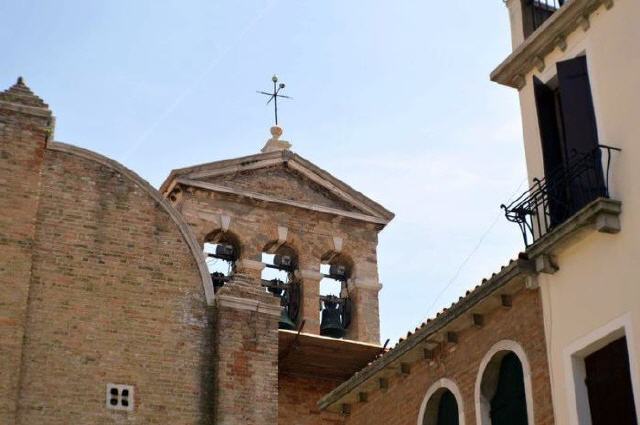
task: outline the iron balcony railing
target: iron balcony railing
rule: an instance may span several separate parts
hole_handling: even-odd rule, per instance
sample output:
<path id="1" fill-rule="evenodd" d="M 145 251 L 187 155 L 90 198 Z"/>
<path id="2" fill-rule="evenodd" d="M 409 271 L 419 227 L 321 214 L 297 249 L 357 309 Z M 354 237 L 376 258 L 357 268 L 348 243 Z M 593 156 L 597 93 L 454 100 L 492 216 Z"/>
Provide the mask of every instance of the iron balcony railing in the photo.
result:
<path id="1" fill-rule="evenodd" d="M 565 4 L 565 0 L 526 0 L 525 6 L 529 12 L 524 15 L 527 16 L 531 19 L 532 30 L 534 31 L 539 27 L 557 10 Z"/>
<path id="2" fill-rule="evenodd" d="M 533 186 L 508 205 L 501 205 L 507 219 L 520 227 L 526 248 L 551 230 L 571 217 L 578 211 L 592 201 L 600 197 L 609 198 L 609 176 L 612 153 L 621 150 L 615 147 L 600 145 L 591 152 L 572 152 L 571 157 L 564 165 L 556 169 L 543 179 L 534 179 Z"/>

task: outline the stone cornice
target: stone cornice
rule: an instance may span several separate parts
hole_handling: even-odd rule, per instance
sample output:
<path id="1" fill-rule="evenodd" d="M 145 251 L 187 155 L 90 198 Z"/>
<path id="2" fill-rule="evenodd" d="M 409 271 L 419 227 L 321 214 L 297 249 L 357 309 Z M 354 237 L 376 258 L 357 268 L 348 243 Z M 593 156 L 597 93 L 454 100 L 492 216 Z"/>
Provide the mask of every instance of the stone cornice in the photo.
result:
<path id="1" fill-rule="evenodd" d="M 613 0 L 569 0 L 548 19 L 505 59 L 490 75 L 492 81 L 514 88 L 521 89 L 525 83 L 524 77 L 533 67 L 544 68 L 544 58 L 557 47 L 564 48 L 567 35 L 574 31 L 580 24 L 585 28 L 584 22 L 588 22 L 590 14 L 603 5 L 608 8 L 613 7 Z"/>
<path id="2" fill-rule="evenodd" d="M 282 308 L 278 305 L 270 305 L 256 300 L 243 298 L 220 294 L 221 295 L 216 296 L 215 302 L 216 306 L 221 307 L 233 308 L 233 309 L 253 311 L 255 312 L 267 314 L 278 317 L 281 315 Z"/>
<path id="3" fill-rule="evenodd" d="M 577 240 L 584 234 L 591 231 L 613 234 L 620 232 L 620 225 L 619 216 L 622 211 L 622 206 L 621 202 L 613 199 L 603 198 L 598 198 L 581 209 L 565 222 L 551 230 L 540 238 L 526 250 L 526 254 L 532 260 L 541 255 L 554 255 L 558 249 L 563 248 Z"/>
<path id="4" fill-rule="evenodd" d="M 349 289 L 367 289 L 379 291 L 381 290 L 383 286 L 381 283 L 374 279 L 359 278 L 355 278 L 348 281 L 348 285 Z"/>
<path id="5" fill-rule="evenodd" d="M 287 205 L 323 213 L 351 218 L 356 220 L 386 225 L 390 220 L 369 215 L 314 204 L 306 202 L 283 199 L 272 196 L 249 191 L 242 190 L 226 187 L 218 184 L 210 183 L 181 177 L 174 180 L 178 183 L 190 187 L 194 187 L 220 193 L 235 195 L 260 201 Z"/>
<path id="6" fill-rule="evenodd" d="M 281 164 L 301 175 L 305 178 L 325 189 L 337 197 L 361 211 L 363 216 L 375 217 L 380 224 L 386 224 L 393 219 L 394 214 L 379 204 L 304 158 L 288 150 L 263 153 L 244 157 L 220 161 L 174 170 L 170 174 L 160 187 L 160 192 L 166 196 L 183 178 L 192 181 L 199 181 L 211 177 L 267 168 Z"/>
<path id="7" fill-rule="evenodd" d="M 0 100 L 0 108 L 22 113 L 27 114 L 38 116 L 45 118 L 49 118 L 53 115 L 50 110 L 46 108 L 20 104 L 3 100 Z"/>

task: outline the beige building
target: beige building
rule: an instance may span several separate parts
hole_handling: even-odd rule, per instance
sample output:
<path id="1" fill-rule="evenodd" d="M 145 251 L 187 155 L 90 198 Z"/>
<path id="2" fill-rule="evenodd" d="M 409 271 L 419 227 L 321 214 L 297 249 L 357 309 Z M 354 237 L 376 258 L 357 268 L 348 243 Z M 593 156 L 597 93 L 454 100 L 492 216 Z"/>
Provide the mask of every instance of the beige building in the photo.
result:
<path id="1" fill-rule="evenodd" d="M 527 167 L 532 189 L 508 209 L 509 218 L 524 226 L 528 245 L 527 252 L 536 262 L 538 274 L 536 279 L 541 291 L 555 417 L 558 424 L 636 423 L 640 399 L 640 291 L 634 267 L 639 258 L 640 236 L 640 169 L 634 162 L 640 155 L 638 140 L 640 133 L 640 26 L 640 2 L 632 0 L 603 0 L 535 1 L 507 0 L 511 24 L 513 52 L 492 74 L 493 81 L 519 89 Z"/>

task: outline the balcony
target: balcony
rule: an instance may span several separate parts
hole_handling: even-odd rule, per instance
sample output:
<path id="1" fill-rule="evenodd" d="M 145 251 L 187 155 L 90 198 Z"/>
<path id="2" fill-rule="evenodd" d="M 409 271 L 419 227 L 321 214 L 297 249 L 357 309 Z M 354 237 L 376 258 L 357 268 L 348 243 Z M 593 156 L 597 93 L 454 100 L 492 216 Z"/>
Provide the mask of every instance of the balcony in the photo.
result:
<path id="1" fill-rule="evenodd" d="M 564 5 L 565 0 L 526 0 L 524 4 L 524 27 L 526 32 L 525 36 L 528 36 L 538 28 L 555 12 Z"/>
<path id="2" fill-rule="evenodd" d="M 509 205 L 501 205 L 508 221 L 516 223 L 519 227 L 529 254 L 542 252 L 544 247 L 554 246 L 579 230 L 594 224 L 599 231 L 613 233 L 619 230 L 618 216 L 620 212 L 620 202 L 609 199 L 609 178 L 612 156 L 621 150 L 612 146 L 600 145 L 595 150 L 585 153 L 573 152 L 566 164 L 552 172 L 545 179 L 534 179 L 534 185 Z"/>

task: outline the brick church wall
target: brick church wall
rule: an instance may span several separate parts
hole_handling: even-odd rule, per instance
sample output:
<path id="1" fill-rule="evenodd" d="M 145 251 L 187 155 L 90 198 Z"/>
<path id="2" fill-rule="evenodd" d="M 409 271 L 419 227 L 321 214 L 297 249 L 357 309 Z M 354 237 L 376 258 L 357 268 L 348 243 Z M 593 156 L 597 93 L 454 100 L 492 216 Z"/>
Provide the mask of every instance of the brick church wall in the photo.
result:
<path id="1" fill-rule="evenodd" d="M 194 257 L 178 228 L 164 209 L 138 184 L 118 170 L 74 153 L 72 148 L 46 150 L 33 253 L 32 276 L 23 353 L 21 386 L 19 392 L 18 423 L 77 424 L 150 423 L 195 424 L 211 416 L 211 333 L 201 277 Z M 135 389 L 135 411 L 119 412 L 105 409 L 106 383 L 131 384 Z"/>
<path id="2" fill-rule="evenodd" d="M 480 328 L 468 328 L 458 333 L 458 343 L 436 354 L 433 362 L 422 360 L 412 364 L 409 375 L 402 375 L 398 372 L 397 376 L 389 379 L 389 388 L 383 392 L 379 389 L 369 392 L 367 401 L 351 405 L 351 414 L 346 417 L 346 425 L 367 425 L 374 424 L 397 425 L 413 425 L 417 423 L 421 405 L 428 389 L 441 378 L 448 378 L 456 383 L 461 393 L 466 425 L 476 424 L 475 401 L 475 385 L 482 359 L 494 344 L 502 340 L 512 340 L 521 345 L 525 352 L 531 367 L 533 410 L 536 425 L 550 425 L 554 423 L 545 342 L 541 303 L 539 291 L 523 289 L 513 297 L 511 308 L 499 308 L 485 315 L 485 325 Z"/>
<path id="3" fill-rule="evenodd" d="M 23 346 L 24 324 L 28 300 L 32 266 L 32 252 L 35 235 L 36 218 L 40 189 L 40 173 L 48 131 L 52 118 L 50 112 L 45 108 L 15 105 L 10 105 L 2 102 L 4 94 L 0 94 L 0 424 L 9 424 L 13 422 L 17 405 L 17 393 L 20 377 L 20 365 Z"/>
<path id="4" fill-rule="evenodd" d="M 223 425 L 251 425 L 276 424 L 278 412 L 278 323 L 280 316 L 280 306 L 278 300 L 259 286 L 258 282 L 245 275 L 236 275 L 233 280 L 220 289 L 216 295 L 214 342 L 215 346 L 215 385 L 214 389 L 215 405 L 215 423 Z"/>
<path id="5" fill-rule="evenodd" d="M 261 261 L 261 254 L 266 245 L 278 239 L 277 226 L 286 226 L 288 230 L 287 243 L 297 252 L 304 298 L 301 315 L 306 320 L 304 332 L 319 334 L 320 318 L 318 307 L 319 274 L 322 257 L 334 249 L 332 235 L 344 238 L 343 253 L 355 263 L 354 274 L 356 284 L 350 293 L 355 302 L 352 323 L 347 332 L 347 338 L 366 342 L 379 343 L 378 288 L 360 287 L 358 282 L 378 284 L 377 256 L 377 225 L 346 219 L 337 219 L 327 214 L 312 212 L 289 206 L 256 202 L 246 199 L 239 202 L 237 197 L 189 188 L 174 205 L 181 212 L 202 244 L 207 234 L 220 229 L 219 216 L 223 214 L 231 217 L 229 231 L 240 240 L 241 260 Z"/>
<path id="6" fill-rule="evenodd" d="M 279 393 L 279 404 L 278 425 L 341 425 L 345 424 L 343 415 L 326 411 L 320 411 L 317 405 L 317 401 L 323 396 L 339 385 L 341 381 L 326 380 L 313 377 L 292 376 L 287 374 L 280 374 L 278 379 Z"/>

